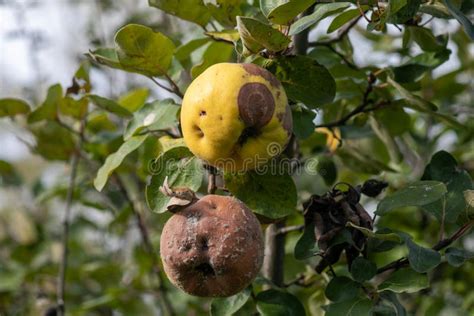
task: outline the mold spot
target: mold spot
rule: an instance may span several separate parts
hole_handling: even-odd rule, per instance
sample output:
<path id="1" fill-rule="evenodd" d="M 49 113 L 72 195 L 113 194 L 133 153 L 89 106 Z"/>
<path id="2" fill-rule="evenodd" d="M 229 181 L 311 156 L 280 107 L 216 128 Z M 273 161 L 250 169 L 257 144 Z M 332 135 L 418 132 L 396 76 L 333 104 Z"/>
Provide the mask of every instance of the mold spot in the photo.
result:
<path id="1" fill-rule="evenodd" d="M 277 88 L 281 85 L 277 78 L 270 72 L 269 71 L 258 66 L 254 64 L 246 63 L 245 63 L 241 65 L 244 68 L 246 72 L 252 75 L 260 76 L 267 80 L 273 87 Z"/>
<path id="2" fill-rule="evenodd" d="M 202 263 L 198 265 L 193 269 L 205 276 L 214 276 L 215 274 L 215 272 L 213 268 L 210 264 L 206 262 L 207 263 Z"/>
<path id="3" fill-rule="evenodd" d="M 247 83 L 242 86 L 239 92 L 238 99 L 238 104 L 240 117 L 247 127 L 252 127 L 258 129 L 266 125 L 272 118 L 275 108 L 275 101 L 271 92 L 263 83 Z"/>

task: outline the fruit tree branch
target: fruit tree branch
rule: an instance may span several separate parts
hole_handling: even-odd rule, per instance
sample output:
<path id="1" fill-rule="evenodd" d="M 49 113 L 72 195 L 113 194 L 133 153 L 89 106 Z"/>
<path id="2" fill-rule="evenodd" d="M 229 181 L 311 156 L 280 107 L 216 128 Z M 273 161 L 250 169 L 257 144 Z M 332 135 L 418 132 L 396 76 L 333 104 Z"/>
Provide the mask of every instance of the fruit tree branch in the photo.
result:
<path id="1" fill-rule="evenodd" d="M 59 270 L 57 289 L 57 314 L 61 316 L 65 315 L 66 306 L 65 305 L 65 297 L 66 275 L 68 264 L 69 245 L 68 247 L 71 211 L 75 187 L 76 176 L 80 158 L 80 152 L 84 138 L 85 120 L 81 121 L 80 136 L 75 151 L 72 156 L 71 161 L 71 171 L 69 180 L 69 184 L 67 192 L 65 211 L 62 224 L 63 228 L 62 239 L 62 252 Z"/>
<path id="2" fill-rule="evenodd" d="M 466 234 L 474 225 L 474 220 L 471 220 L 459 228 L 454 234 L 449 237 L 439 241 L 439 242 L 432 247 L 432 250 L 439 251 L 449 246 L 454 242 Z M 379 274 L 392 269 L 396 270 L 406 266 L 410 263 L 407 258 L 401 258 L 388 264 L 382 267 L 377 270 L 377 274 Z"/>
<path id="3" fill-rule="evenodd" d="M 175 315 L 172 305 L 168 298 L 166 294 L 166 289 L 164 286 L 164 281 L 161 275 L 158 261 L 151 241 L 149 232 L 142 215 L 143 211 L 142 204 L 138 202 L 136 198 L 119 175 L 115 175 L 115 179 L 118 186 L 123 195 L 127 200 L 130 206 L 136 220 L 137 227 L 138 227 L 145 251 L 147 252 L 150 257 L 152 261 L 152 266 L 151 271 L 157 278 L 159 283 L 158 290 L 163 303 L 164 311 L 164 315 Z"/>

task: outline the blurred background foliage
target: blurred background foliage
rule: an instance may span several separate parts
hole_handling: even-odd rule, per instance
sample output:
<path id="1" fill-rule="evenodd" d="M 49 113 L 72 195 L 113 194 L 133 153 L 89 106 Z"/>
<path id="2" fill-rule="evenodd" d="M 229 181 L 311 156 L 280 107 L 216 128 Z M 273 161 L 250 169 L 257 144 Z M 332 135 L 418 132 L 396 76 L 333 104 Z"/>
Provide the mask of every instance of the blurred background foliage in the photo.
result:
<path id="1" fill-rule="evenodd" d="M 307 83 L 307 90 L 294 90 L 289 83 L 286 87 L 292 103 L 298 158 L 318 160 L 318 176 L 301 172 L 292 176 L 298 191 L 296 208 L 288 210 L 287 226 L 303 224 L 303 203 L 313 194 L 325 194 L 337 181 L 358 185 L 373 177 L 388 182 L 387 196 L 420 179 L 444 181 L 453 196 L 471 188 L 474 171 L 474 85 L 474 63 L 472 38 L 472 1 L 375 1 L 322 3 L 308 0 L 291 15 L 292 6 L 270 16 L 271 9 L 287 1 L 204 1 L 185 1 L 178 7 L 171 1 L 127 1 L 18 1 L 0 0 L 0 83 L 0 142 L 0 315 L 52 315 L 57 297 L 57 277 L 62 254 L 63 217 L 72 199 L 66 291 L 67 313 L 73 315 L 158 315 L 167 311 L 161 293 L 165 293 L 177 315 L 209 314 L 212 300 L 188 296 L 171 285 L 161 271 L 156 272 L 160 231 L 169 215 L 150 212 L 144 197 L 150 170 L 150 162 L 160 154 L 183 144 L 176 136 L 176 104 L 181 103 L 174 82 L 183 92 L 192 79 L 214 63 L 229 61 L 251 61 L 267 67 L 285 83 L 288 78 Z M 474 251 L 473 233 L 461 237 L 455 246 L 465 250 L 453 264 L 445 253 L 436 268 L 428 271 L 429 286 L 377 293 L 368 307 L 380 315 L 424 315 L 471 315 L 474 308 L 474 264 L 467 253 Z M 296 296 L 309 315 L 322 315 L 326 304 L 344 311 L 344 301 L 327 292 L 332 273 L 317 274 L 313 269 L 321 259 L 317 256 L 296 260 L 295 247 L 303 233 L 299 230 L 286 234 L 283 286 L 276 287 Z M 166 76 L 132 68 L 130 73 L 99 65 L 127 68 L 115 59 L 113 50 L 102 50 L 116 46 L 126 51 L 127 43 L 114 43 L 114 35 L 124 24 L 142 24 L 170 38 L 172 59 Z M 456 206 L 452 220 L 444 220 L 430 207 L 399 207 L 376 218 L 375 229 L 387 228 L 409 234 L 418 245 L 429 248 L 438 242 L 441 225 L 449 237 L 472 218 L 472 196 Z M 424 171 L 435 152 L 447 151 L 458 161 L 453 166 L 444 155 L 439 165 L 465 171 L 469 180 L 457 187 Z M 288 43 L 278 35 L 267 37 L 258 21 L 268 24 L 289 36 L 309 32 L 309 47 L 299 52 L 305 59 L 297 62 L 285 60 Z M 248 315 L 258 312 L 271 315 L 279 309 L 260 294 L 268 281 L 260 276 L 253 284 L 255 298 L 244 302 L 237 314 Z M 393 245 L 384 252 L 372 251 L 368 257 L 379 268 L 408 254 L 407 245 Z M 140 125 L 146 108 L 167 107 L 153 129 Z M 338 277 L 350 276 L 344 257 L 333 268 Z M 372 216 L 380 199 L 362 198 L 361 203 Z M 298 303 L 278 292 L 274 296 L 298 311 Z M 329 80 L 301 69 L 328 69 Z M 96 180 L 97 171 L 114 152 L 114 158 L 102 172 L 103 179 Z M 305 20 L 292 23 L 293 17 L 307 9 Z M 71 171 L 77 169 L 74 189 L 69 191 Z M 239 32 L 235 30 L 237 14 L 258 20 L 239 20 Z M 253 39 L 242 37 L 242 28 L 250 29 Z M 346 292 L 352 282 L 334 286 Z M 200 192 L 205 192 L 206 183 L 202 183 Z M 314 91 L 326 84 L 326 90 Z M 216 302 L 215 309 L 226 302 Z M 327 312 L 337 316 L 337 309 Z"/>

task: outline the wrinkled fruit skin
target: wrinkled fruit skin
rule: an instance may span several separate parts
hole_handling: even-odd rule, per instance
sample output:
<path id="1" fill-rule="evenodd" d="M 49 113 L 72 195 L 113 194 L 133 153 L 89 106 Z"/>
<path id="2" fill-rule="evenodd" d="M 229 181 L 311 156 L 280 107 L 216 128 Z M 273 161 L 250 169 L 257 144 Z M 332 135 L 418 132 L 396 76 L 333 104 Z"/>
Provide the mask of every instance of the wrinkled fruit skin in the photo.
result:
<path id="1" fill-rule="evenodd" d="M 266 163 L 270 158 L 280 154 L 287 144 L 292 132 L 292 117 L 286 94 L 281 84 L 272 73 L 256 65 L 250 64 L 219 63 L 210 67 L 194 80 L 188 88 L 184 97 L 181 112 L 181 122 L 184 139 L 186 144 L 195 155 L 216 167 L 228 171 L 244 171 L 251 170 Z"/>
<path id="2" fill-rule="evenodd" d="M 240 201 L 232 197 L 212 195 L 207 195 L 195 203 L 172 216 L 165 225 L 162 234 L 160 244 L 160 253 L 166 274 L 173 284 L 192 295 L 206 297 L 226 297 L 236 294 L 248 286 L 257 275 L 262 265 L 264 244 L 260 225 L 254 214 Z"/>

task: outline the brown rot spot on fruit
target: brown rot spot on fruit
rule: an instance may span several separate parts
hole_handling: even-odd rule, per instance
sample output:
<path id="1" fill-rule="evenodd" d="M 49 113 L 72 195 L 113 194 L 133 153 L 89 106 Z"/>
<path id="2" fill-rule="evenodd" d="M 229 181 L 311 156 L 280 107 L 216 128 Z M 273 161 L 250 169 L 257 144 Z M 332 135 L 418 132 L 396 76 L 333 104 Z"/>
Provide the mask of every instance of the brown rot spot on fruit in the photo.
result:
<path id="1" fill-rule="evenodd" d="M 215 272 L 211 265 L 209 263 L 205 262 L 198 265 L 194 268 L 195 271 L 200 273 L 205 276 L 211 276 L 215 275 Z"/>
<path id="2" fill-rule="evenodd" d="M 246 63 L 245 63 L 241 65 L 245 70 L 247 72 L 252 75 L 260 76 L 267 80 L 274 88 L 280 87 L 280 83 L 276 77 L 270 72 L 254 64 Z"/>
<path id="3" fill-rule="evenodd" d="M 199 116 L 202 116 L 200 117 L 205 116 L 207 115 L 206 111 L 202 110 L 201 110 L 199 114 Z"/>
<path id="4" fill-rule="evenodd" d="M 246 83 L 241 88 L 239 92 L 238 99 L 239 114 L 246 126 L 258 129 L 266 125 L 272 118 L 275 108 L 275 102 L 272 94 L 268 88 L 263 83 Z"/>
<path id="5" fill-rule="evenodd" d="M 292 117 L 291 109 L 289 105 L 287 105 L 284 113 L 281 113 L 277 114 L 277 117 L 280 122 L 282 122 L 282 125 L 285 130 L 290 134 L 292 133 L 293 124 Z"/>
<path id="6" fill-rule="evenodd" d="M 220 116 L 219 114 L 218 119 L 222 121 L 223 120 L 223 116 L 221 114 Z"/>

